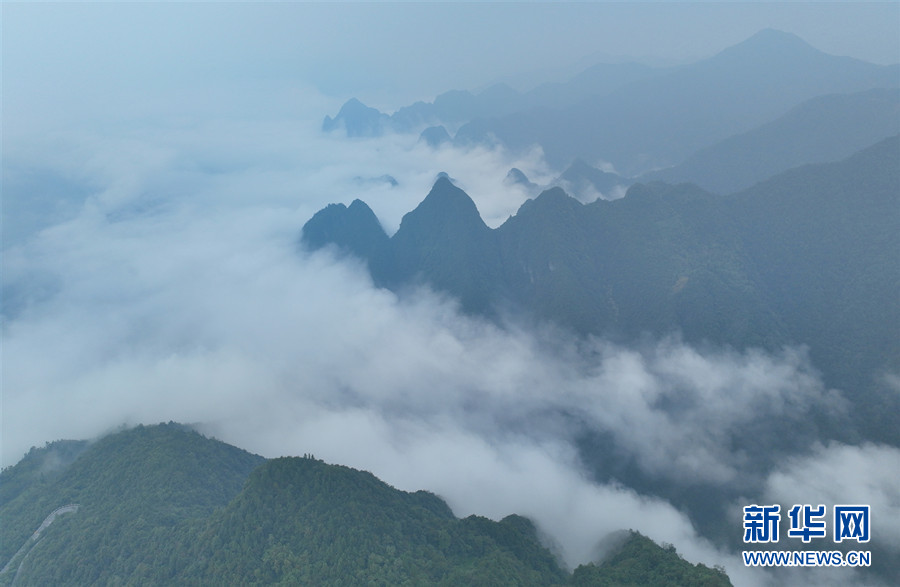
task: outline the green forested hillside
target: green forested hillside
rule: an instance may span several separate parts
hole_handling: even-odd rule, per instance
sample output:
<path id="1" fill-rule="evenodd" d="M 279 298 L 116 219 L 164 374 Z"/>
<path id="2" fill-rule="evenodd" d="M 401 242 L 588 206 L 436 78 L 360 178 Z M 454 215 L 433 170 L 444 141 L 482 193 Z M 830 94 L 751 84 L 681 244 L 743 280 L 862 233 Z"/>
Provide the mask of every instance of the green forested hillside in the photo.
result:
<path id="1" fill-rule="evenodd" d="M 423 491 L 408 493 L 392 488 L 368 473 L 325 463 L 312 457 L 266 460 L 172 423 L 121 431 L 91 444 L 59 442 L 31 451 L 24 460 L 0 473 L 0 488 L 17 488 L 17 494 L 0 504 L 4 572 L 0 576 L 1 585 L 271 585 L 563 585 L 575 581 L 580 585 L 606 585 L 610 576 L 644 584 L 647 577 L 682 579 L 688 584 L 730 585 L 724 573 L 689 563 L 641 536 L 614 551 L 610 565 L 581 567 L 569 575 L 539 540 L 532 522 L 515 514 L 497 522 L 475 516 L 458 520 L 440 498 Z M 58 516 L 34 540 L 30 537 L 50 512 L 70 503 L 79 507 Z M 35 475 L 35 471 L 52 460 L 59 464 L 54 475 Z M 62 462 L 56 458 L 63 451 L 69 455 L 81 453 Z"/>
<path id="2" fill-rule="evenodd" d="M 602 565 L 589 564 L 580 566 L 574 573 L 571 582 L 575 586 L 634 587 L 712 587 L 730 584 L 723 572 L 700 565 L 687 565 L 671 545 L 662 548 L 646 537 L 636 532 L 624 533 L 622 544 L 607 559 Z"/>
<path id="3" fill-rule="evenodd" d="M 215 583 L 340 585 L 370 583 L 385 585 L 420 584 L 546 585 L 561 582 L 566 577 L 548 551 L 538 543 L 535 529 L 526 519 L 511 517 L 499 523 L 473 517 L 458 521 L 439 498 L 424 492 L 410 494 L 393 489 L 370 474 L 305 458 L 278 458 L 253 471 L 243 492 L 226 508 L 212 517 L 189 550 L 191 563 L 182 574 L 187 578 L 201 577 Z"/>
<path id="4" fill-rule="evenodd" d="M 80 504 L 78 511 L 60 516 L 42 535 L 40 541 L 29 554 L 18 584 L 73 584 L 116 583 L 116 577 L 144 576 L 148 568 L 176 556 L 174 538 L 191 525 L 188 521 L 202 519 L 226 504 L 239 493 L 249 472 L 263 462 L 262 458 L 223 443 L 206 438 L 184 426 L 171 424 L 136 428 L 101 439 L 83 450 L 81 455 L 53 476 L 30 482 L 12 499 L 0 504 L 0 554 L 5 565 L 52 510 L 68 504 Z M 61 443 L 54 443 L 43 449 L 32 451 L 28 458 L 4 471 L 0 477 L 0 487 L 22 485 L 23 466 L 32 461 L 46 461 L 48 455 L 58 451 Z M 11 580 L 14 569 L 0 577 Z"/>

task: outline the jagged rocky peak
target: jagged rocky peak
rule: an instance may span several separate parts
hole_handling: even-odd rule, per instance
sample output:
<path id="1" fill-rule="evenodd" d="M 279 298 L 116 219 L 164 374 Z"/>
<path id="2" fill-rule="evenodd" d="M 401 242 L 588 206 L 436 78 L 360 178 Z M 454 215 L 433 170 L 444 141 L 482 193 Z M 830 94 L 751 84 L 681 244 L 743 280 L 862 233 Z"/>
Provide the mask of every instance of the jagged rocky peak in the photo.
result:
<path id="1" fill-rule="evenodd" d="M 422 235 L 442 231 L 450 227 L 455 231 L 460 231 L 460 237 L 475 231 L 490 230 L 482 219 L 476 205 L 466 192 L 456 186 L 446 173 L 440 173 L 427 197 L 413 210 L 405 215 L 395 236 L 401 240 L 410 235 Z"/>
<path id="2" fill-rule="evenodd" d="M 301 233 L 301 245 L 313 250 L 332 244 L 358 255 L 367 256 L 373 248 L 380 248 L 387 242 L 388 237 L 371 208 L 357 198 L 348 207 L 343 204 L 330 204 L 315 214 L 303 227 Z"/>
<path id="3" fill-rule="evenodd" d="M 470 214 L 473 213 L 480 217 L 474 202 L 465 191 L 455 185 L 452 179 L 445 172 L 441 172 L 437 177 L 430 192 L 418 207 L 433 207 L 444 211 Z"/>
<path id="4" fill-rule="evenodd" d="M 348 209 L 348 216 L 359 220 L 365 222 L 373 221 L 377 222 L 377 219 L 374 213 L 366 203 L 359 199 L 354 199 Z"/>

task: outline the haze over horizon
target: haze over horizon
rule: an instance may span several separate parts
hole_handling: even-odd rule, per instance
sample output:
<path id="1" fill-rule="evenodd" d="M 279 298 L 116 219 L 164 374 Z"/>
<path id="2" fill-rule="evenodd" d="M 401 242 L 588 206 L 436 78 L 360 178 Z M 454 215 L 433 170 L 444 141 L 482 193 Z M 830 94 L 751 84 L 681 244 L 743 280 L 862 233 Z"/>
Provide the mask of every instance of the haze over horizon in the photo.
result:
<path id="1" fill-rule="evenodd" d="M 524 3 L 462 4 L 446 3 L 356 4 L 331 3 L 177 4 L 4 4 L 4 108 L 13 123 L 33 108 L 44 110 L 53 103 L 65 113 L 92 101 L 110 117 L 126 105 L 130 112 L 155 111 L 168 90 L 189 91 L 187 107 L 196 92 L 221 104 L 205 104 L 206 108 L 239 107 L 245 112 L 276 106 L 275 96 L 259 95 L 254 87 L 283 91 L 314 87 L 334 107 L 352 96 L 386 111 L 454 89 L 475 90 L 506 79 L 524 88 L 575 74 L 596 62 L 632 60 L 671 64 L 705 59 L 767 27 L 795 34 L 823 52 L 884 64 L 900 63 L 900 43 L 895 32 L 900 13 L 896 3 L 600 3 L 567 4 Z M 306 109 L 282 103 L 295 117 Z M 64 87 L 68 98 L 61 104 L 54 96 Z"/>

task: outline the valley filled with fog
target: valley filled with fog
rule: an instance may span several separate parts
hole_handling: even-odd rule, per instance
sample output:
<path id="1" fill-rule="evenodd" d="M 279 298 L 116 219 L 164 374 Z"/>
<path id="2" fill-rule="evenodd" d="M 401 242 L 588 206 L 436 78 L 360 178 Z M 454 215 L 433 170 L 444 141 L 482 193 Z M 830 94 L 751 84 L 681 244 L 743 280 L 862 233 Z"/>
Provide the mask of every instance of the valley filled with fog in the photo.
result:
<path id="1" fill-rule="evenodd" d="M 675 167 L 699 151 L 754 131 L 754 141 L 793 126 L 757 131 L 812 98 L 798 94 L 796 102 L 697 146 L 658 150 L 656 158 L 616 166 L 595 153 L 588 165 L 620 176 L 621 187 L 605 192 L 558 181 L 570 163 L 548 162 L 552 133 L 534 131 L 549 146 L 503 133 L 532 114 L 478 120 L 492 139 L 429 144 L 419 135 L 431 122 L 401 133 L 388 125 L 366 136 L 348 136 L 346 121 L 329 133 L 322 126 L 368 80 L 362 63 L 341 72 L 333 62 L 332 79 L 361 70 L 359 81 L 328 87 L 329 75 L 305 71 L 284 52 L 303 50 L 278 28 L 269 46 L 256 12 L 243 39 L 247 52 L 216 53 L 224 44 L 212 18 L 210 41 L 194 40 L 166 17 L 150 14 L 171 44 L 139 33 L 120 56 L 99 40 L 81 40 L 71 30 L 37 53 L 36 78 L 20 58 L 7 57 L 7 42 L 39 51 L 14 30 L 4 41 L 2 467 L 14 465 L 32 447 L 57 439 L 94 439 L 124 426 L 175 421 L 266 458 L 311 453 L 324 461 L 367 470 L 398 489 L 435 492 L 460 517 L 475 513 L 496 520 L 514 513 L 533 519 L 548 542 L 571 568 L 599 557 L 602 538 L 623 528 L 675 546 L 688 561 L 723 566 L 735 585 L 812 579 L 837 585 L 860 580 L 854 569 L 748 569 L 740 562 L 741 507 L 752 503 L 870 503 L 878 534 L 871 549 L 887 561 L 900 562 L 900 447 L 894 430 L 895 413 L 869 427 L 854 418 L 860 404 L 883 393 L 888 412 L 900 403 L 899 330 L 884 351 L 853 376 L 871 383 L 870 394 L 847 388 L 834 365 L 817 363 L 817 340 L 795 340 L 779 331 L 772 344 L 736 344 L 685 334 L 679 328 L 640 332 L 637 337 L 583 331 L 499 301 L 493 312 L 469 311 L 447 288 L 416 279 L 400 286 L 382 287 L 364 259 L 330 245 L 314 250 L 301 242 L 301 229 L 321 208 L 360 199 L 372 209 L 387 236 L 425 199 L 442 172 L 473 201 L 488 228 L 498 229 L 547 186 L 562 185 L 583 204 L 632 198 L 626 189 L 637 182 L 676 181 L 704 167 Z M 496 68 L 480 77 L 427 78 L 420 95 L 408 83 L 393 96 L 383 79 L 368 97 L 382 112 L 392 113 L 414 101 L 503 79 Z M 757 31 L 734 32 L 678 57 L 679 65 L 703 60 L 745 40 Z M 587 50 L 564 60 L 556 54 L 557 76 L 533 74 L 522 94 L 544 82 L 571 80 Z M 836 164 L 884 138 L 858 132 L 860 145 L 796 164 Z M 895 118 L 899 77 L 889 70 L 884 78 L 898 82 L 881 94 L 859 99 L 884 100 L 886 116 Z M 45 33 L 61 27 L 58 16 L 11 14 Z M 241 14 L 222 10 L 225 31 L 241 30 Z M 209 62 L 195 70 L 180 64 L 183 53 Z M 520 71 L 547 71 L 551 63 L 522 64 Z M 876 83 L 846 90 L 847 95 L 882 87 Z M 190 9 L 186 20 L 207 19 L 203 10 Z M 514 167 L 531 183 L 509 180 Z M 896 318 L 896 306 L 883 309 L 888 323 Z M 52 77 L 72 94 L 52 90 Z"/>

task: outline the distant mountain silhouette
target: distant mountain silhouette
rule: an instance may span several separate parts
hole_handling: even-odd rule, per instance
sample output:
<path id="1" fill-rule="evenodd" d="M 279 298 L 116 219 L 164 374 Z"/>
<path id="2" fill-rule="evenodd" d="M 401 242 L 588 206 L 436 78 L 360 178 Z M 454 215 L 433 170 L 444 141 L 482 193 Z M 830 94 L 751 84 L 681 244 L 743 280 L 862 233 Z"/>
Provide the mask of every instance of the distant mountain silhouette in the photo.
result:
<path id="1" fill-rule="evenodd" d="M 528 179 L 524 172 L 517 168 L 511 168 L 504 179 L 504 185 L 509 186 L 518 186 L 525 189 L 527 193 L 535 195 L 540 191 L 540 186 L 539 186 Z"/>
<path id="2" fill-rule="evenodd" d="M 696 153 L 678 166 L 648 174 L 642 180 L 661 180 L 671 183 L 688 181 L 714 192 L 724 194 L 736 192 L 791 168 L 806 164 L 838 161 L 869 145 L 900 132 L 900 89 L 873 89 L 853 94 L 834 94 L 813 98 L 804 102 L 777 119 L 746 133 L 730 137 Z"/>
<path id="3" fill-rule="evenodd" d="M 435 148 L 452 142 L 452 138 L 446 129 L 443 125 L 439 125 L 426 128 L 420 135 L 420 141 L 424 142 L 431 147 Z"/>
<path id="4" fill-rule="evenodd" d="M 329 132 L 338 128 L 345 129 L 347 136 L 352 137 L 378 136 L 384 132 L 390 121 L 389 117 L 375 109 L 362 104 L 359 100 L 352 98 L 344 104 L 335 118 L 325 117 L 322 127 L 323 131 Z"/>
<path id="5" fill-rule="evenodd" d="M 610 161 L 620 173 L 630 176 L 681 162 L 693 153 L 731 136 L 751 130 L 782 115 L 805 100 L 824 94 L 856 92 L 874 88 L 900 86 L 900 66 L 880 66 L 849 58 L 828 55 L 815 49 L 794 35 L 765 29 L 747 40 L 708 59 L 626 84 L 604 96 L 591 97 L 569 107 L 521 112 L 495 118 L 474 120 L 460 128 L 454 140 L 460 144 L 498 141 L 509 148 L 524 149 L 536 143 L 541 146 L 549 163 L 562 168 L 576 158 Z"/>
<path id="6" fill-rule="evenodd" d="M 418 132 L 427 127 L 445 126 L 454 129 L 474 119 L 497 117 L 536 108 L 559 108 L 573 105 L 588 97 L 604 95 L 628 83 L 662 74 L 668 70 L 631 63 L 606 64 L 601 63 L 591 67 L 566 82 L 543 84 L 530 91 L 522 93 L 502 83 L 493 85 L 477 93 L 461 90 L 451 90 L 438 95 L 431 103 L 421 101 L 401 108 L 390 116 L 363 105 L 355 98 L 348 101 L 334 119 L 326 115 L 322 128 L 327 133 L 343 126 L 349 137 L 379 136 L 385 132 Z M 434 139 L 436 131 L 430 131 L 425 139 Z"/>
<path id="7" fill-rule="evenodd" d="M 575 104 L 587 98 L 605 95 L 629 83 L 663 74 L 668 70 L 634 63 L 620 63 L 614 64 L 598 63 L 565 82 L 545 83 L 529 91 L 520 93 L 505 84 L 496 84 L 477 94 L 461 91 L 451 91 L 437 96 L 432 105 L 420 102 L 410 107 L 401 108 L 392 118 L 398 130 L 412 128 L 424 121 L 432 120 L 444 122 L 455 126 L 473 119 L 497 116 L 537 108 L 561 108 Z"/>

